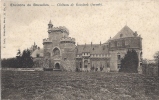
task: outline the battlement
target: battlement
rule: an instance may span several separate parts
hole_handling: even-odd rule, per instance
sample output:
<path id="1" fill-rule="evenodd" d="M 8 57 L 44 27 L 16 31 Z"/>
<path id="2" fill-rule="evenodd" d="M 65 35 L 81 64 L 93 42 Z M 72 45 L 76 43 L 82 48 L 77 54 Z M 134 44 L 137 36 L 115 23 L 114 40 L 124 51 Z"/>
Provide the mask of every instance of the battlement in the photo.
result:
<path id="1" fill-rule="evenodd" d="M 64 37 L 62 38 L 61 38 L 60 42 L 63 43 L 69 42 L 74 43 L 75 43 L 75 38 L 68 37 Z"/>
<path id="2" fill-rule="evenodd" d="M 60 26 L 58 27 L 49 28 L 48 31 L 49 32 L 54 32 L 59 31 L 69 34 L 69 30 L 64 26 Z"/>
<path id="3" fill-rule="evenodd" d="M 44 39 L 43 38 L 43 43 L 52 43 L 52 41 L 48 38 Z"/>

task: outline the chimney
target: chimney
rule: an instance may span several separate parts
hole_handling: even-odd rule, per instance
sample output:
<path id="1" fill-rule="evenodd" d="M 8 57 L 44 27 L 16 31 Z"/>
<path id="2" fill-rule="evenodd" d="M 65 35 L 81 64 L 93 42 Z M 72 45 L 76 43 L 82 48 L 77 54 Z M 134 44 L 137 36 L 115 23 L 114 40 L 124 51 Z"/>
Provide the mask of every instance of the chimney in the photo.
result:
<path id="1" fill-rule="evenodd" d="M 91 41 L 91 45 L 92 47 L 92 43 Z"/>

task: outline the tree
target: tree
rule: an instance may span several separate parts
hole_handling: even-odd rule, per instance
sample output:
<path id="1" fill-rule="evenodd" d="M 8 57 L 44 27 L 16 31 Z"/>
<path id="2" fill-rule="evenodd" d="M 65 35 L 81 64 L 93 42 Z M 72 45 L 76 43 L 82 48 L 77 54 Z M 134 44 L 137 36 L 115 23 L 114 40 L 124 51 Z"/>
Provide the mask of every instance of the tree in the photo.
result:
<path id="1" fill-rule="evenodd" d="M 21 56 L 21 52 L 20 49 L 18 49 L 17 56 Z"/>
<path id="2" fill-rule="evenodd" d="M 158 64 L 159 58 L 159 51 L 157 51 L 154 55 L 154 59 L 156 64 Z"/>
<path id="3" fill-rule="evenodd" d="M 118 71 L 123 72 L 137 73 L 139 71 L 137 71 L 139 59 L 138 58 L 137 52 L 134 50 L 128 50 L 126 55 L 125 56 L 121 61 L 121 69 Z"/>
<path id="4" fill-rule="evenodd" d="M 17 62 L 16 58 L 8 58 L 6 59 L 2 59 L 1 62 L 2 68 L 17 68 L 17 63 L 15 62 Z"/>
<path id="5" fill-rule="evenodd" d="M 31 53 L 27 48 L 25 51 L 24 49 L 22 56 L 20 58 L 21 61 L 19 62 L 21 63 L 23 68 L 31 68 L 32 67 L 34 63 L 33 62 L 33 58 L 31 57 Z"/>
<path id="6" fill-rule="evenodd" d="M 154 54 L 155 64 L 158 65 L 158 77 L 159 75 L 159 51 L 158 51 Z"/>
<path id="7" fill-rule="evenodd" d="M 18 50 L 16 58 L 12 58 L 2 59 L 1 61 L 3 69 L 4 67 L 9 68 L 30 68 L 34 65 L 32 57 L 31 56 L 30 57 L 31 53 L 28 49 L 24 50 L 22 54 L 21 55 L 21 51 L 19 50 Z"/>

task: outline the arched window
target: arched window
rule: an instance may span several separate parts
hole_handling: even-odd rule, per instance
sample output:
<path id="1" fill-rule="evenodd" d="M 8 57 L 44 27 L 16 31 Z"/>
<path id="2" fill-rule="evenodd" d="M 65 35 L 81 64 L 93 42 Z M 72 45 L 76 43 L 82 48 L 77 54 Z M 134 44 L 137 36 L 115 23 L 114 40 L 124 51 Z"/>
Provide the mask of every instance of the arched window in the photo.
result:
<path id="1" fill-rule="evenodd" d="M 53 55 L 55 56 L 56 55 L 60 55 L 60 50 L 57 48 L 56 47 L 53 51 Z"/>

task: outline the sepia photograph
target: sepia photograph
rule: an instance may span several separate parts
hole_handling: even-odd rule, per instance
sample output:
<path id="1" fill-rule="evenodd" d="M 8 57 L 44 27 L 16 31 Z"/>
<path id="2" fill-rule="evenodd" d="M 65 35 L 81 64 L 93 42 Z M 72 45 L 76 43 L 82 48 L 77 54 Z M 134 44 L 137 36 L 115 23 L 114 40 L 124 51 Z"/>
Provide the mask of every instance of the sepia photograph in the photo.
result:
<path id="1" fill-rule="evenodd" d="M 159 100 L 159 9 L 159 0 L 87 0 L 27 0 L 2 0 L 1 3 L 1 60 L 1 66 L 0 71 L 1 75 L 1 99 L 4 100 Z"/>

